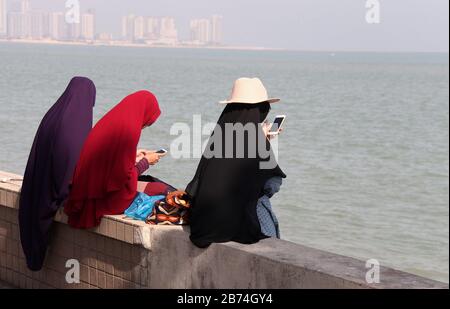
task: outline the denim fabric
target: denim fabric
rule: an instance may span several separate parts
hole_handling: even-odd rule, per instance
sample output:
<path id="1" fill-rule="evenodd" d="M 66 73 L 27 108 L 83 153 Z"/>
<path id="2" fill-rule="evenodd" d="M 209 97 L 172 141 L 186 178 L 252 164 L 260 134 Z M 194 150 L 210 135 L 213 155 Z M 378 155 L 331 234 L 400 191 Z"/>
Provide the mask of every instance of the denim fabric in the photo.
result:
<path id="1" fill-rule="evenodd" d="M 282 184 L 282 177 L 273 177 L 266 182 L 263 192 L 265 194 L 258 200 L 257 207 L 257 213 L 259 221 L 261 226 L 261 230 L 263 234 L 269 237 L 273 237 L 280 238 L 280 233 L 278 219 L 273 211 L 270 199 L 273 195 L 279 191 Z"/>

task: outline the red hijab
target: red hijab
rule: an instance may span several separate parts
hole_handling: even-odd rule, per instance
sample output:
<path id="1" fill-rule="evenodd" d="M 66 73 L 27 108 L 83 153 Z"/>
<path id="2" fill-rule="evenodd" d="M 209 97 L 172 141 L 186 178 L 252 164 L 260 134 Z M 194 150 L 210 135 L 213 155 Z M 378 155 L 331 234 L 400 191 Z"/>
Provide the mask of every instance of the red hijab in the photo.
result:
<path id="1" fill-rule="evenodd" d="M 137 192 L 137 182 L 138 176 L 135 168 L 136 152 L 142 129 L 147 126 L 151 125 L 157 120 L 161 113 L 156 97 L 148 91 L 140 91 L 126 97 L 97 123 L 89 135 L 83 147 L 80 158 L 75 170 L 70 195 L 65 207 L 65 212 L 69 217 L 69 225 L 76 228 L 90 228 L 98 226 L 103 215 L 114 215 L 121 214 L 129 207 Z"/>

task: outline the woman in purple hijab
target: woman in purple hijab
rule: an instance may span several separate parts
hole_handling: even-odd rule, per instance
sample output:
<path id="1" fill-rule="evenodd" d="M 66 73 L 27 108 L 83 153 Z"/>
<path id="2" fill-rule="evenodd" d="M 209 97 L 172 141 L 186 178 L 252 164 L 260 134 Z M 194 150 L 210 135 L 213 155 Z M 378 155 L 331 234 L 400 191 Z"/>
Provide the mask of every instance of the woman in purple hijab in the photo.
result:
<path id="1" fill-rule="evenodd" d="M 63 204 L 69 193 L 69 185 L 85 139 L 92 128 L 93 116 L 93 108 L 95 104 L 96 90 L 94 83 L 89 79 L 82 77 L 75 77 L 70 82 L 64 93 L 45 115 L 37 131 L 29 157 L 21 190 L 19 214 L 20 236 L 23 250 L 30 270 L 37 271 L 41 269 L 44 261 L 49 238 L 49 234 L 53 219 L 57 211 Z"/>

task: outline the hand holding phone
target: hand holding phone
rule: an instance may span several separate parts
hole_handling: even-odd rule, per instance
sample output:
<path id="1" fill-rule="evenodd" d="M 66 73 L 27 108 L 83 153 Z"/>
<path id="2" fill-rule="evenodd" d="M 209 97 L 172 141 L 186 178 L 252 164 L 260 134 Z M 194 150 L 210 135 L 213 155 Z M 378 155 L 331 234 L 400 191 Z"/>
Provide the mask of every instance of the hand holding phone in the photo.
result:
<path id="1" fill-rule="evenodd" d="M 147 150 L 143 149 L 139 149 L 137 150 L 136 159 L 136 163 L 137 163 L 142 159 L 145 157 L 146 153 Z"/>
<path id="2" fill-rule="evenodd" d="M 282 129 L 282 126 L 286 118 L 286 116 L 284 115 L 277 115 L 267 135 L 272 137 L 278 135 Z"/>

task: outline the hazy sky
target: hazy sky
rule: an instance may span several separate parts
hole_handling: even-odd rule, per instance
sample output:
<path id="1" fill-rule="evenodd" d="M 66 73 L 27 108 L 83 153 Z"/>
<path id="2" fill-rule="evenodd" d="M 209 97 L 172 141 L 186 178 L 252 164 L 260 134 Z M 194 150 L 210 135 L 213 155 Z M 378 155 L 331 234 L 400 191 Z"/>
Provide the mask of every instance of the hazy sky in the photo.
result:
<path id="1" fill-rule="evenodd" d="M 226 44 L 235 45 L 274 47 L 308 50 L 325 50 L 330 51 L 345 50 L 392 51 L 449 51 L 449 0 L 379 0 L 381 7 L 381 24 L 367 24 L 365 19 L 366 11 L 366 0 L 80 0 L 83 10 L 94 7 L 98 17 L 97 26 L 99 31 L 120 34 L 121 16 L 130 13 L 153 16 L 174 16 L 176 20 L 181 39 L 188 39 L 189 18 L 206 17 L 213 14 L 221 14 L 224 18 L 224 40 Z M 65 0 L 31 0 L 32 7 L 64 11 Z"/>

